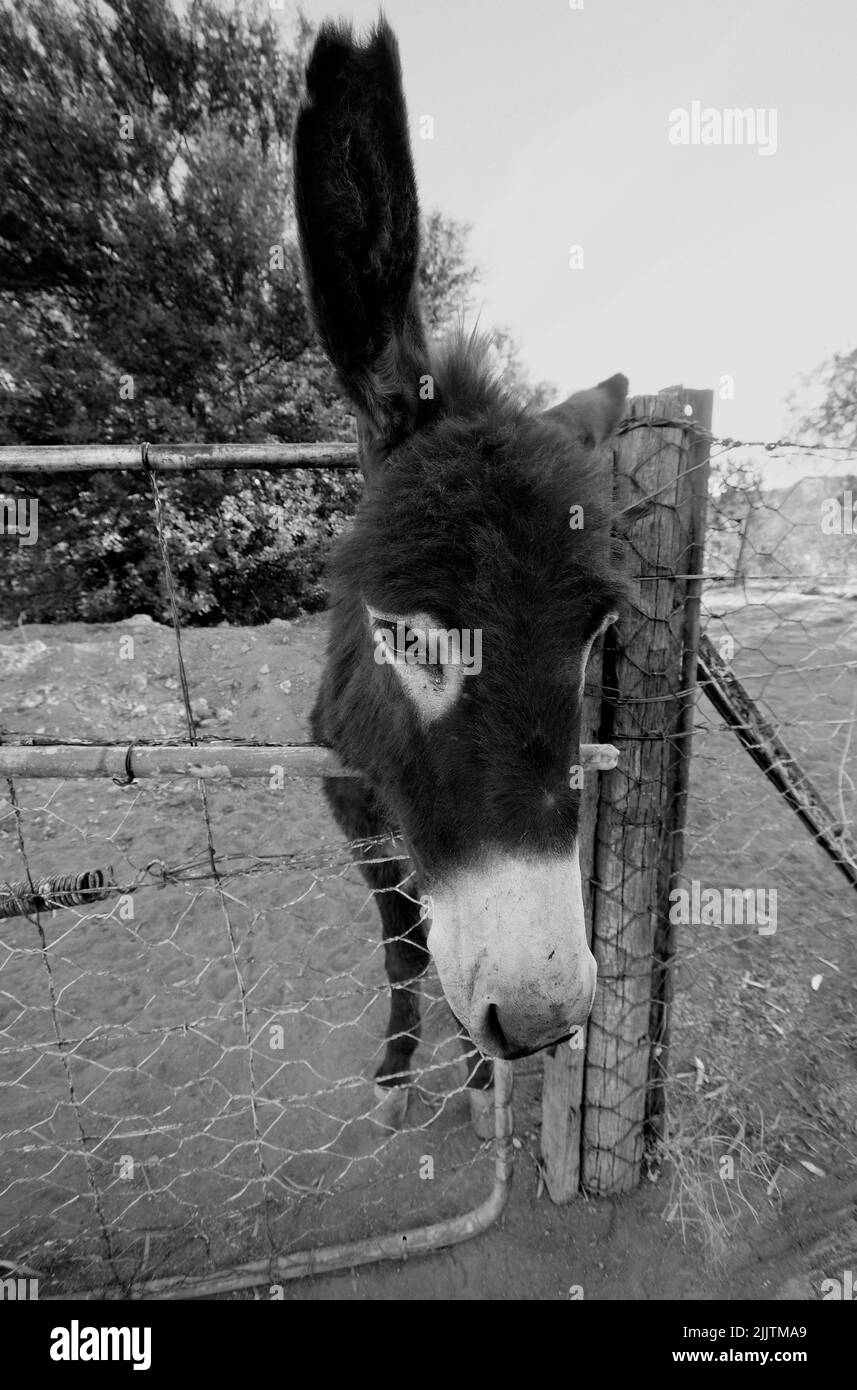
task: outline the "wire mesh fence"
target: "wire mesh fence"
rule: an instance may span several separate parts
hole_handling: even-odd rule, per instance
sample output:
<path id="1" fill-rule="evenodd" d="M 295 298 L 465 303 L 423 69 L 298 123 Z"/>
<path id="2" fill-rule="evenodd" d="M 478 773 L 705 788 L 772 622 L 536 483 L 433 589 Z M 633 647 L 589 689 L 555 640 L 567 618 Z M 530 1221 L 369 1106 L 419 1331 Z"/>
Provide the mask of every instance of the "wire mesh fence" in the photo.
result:
<path id="1" fill-rule="evenodd" d="M 701 691 L 696 698 L 683 875 L 672 907 L 679 933 L 672 1014 L 672 1081 L 665 1149 L 671 1164 L 671 1218 L 723 1253 L 742 1219 L 759 1216 L 806 1184 L 814 1191 L 853 1177 L 857 1166 L 857 866 L 854 738 L 857 712 L 857 549 L 847 519 L 854 459 L 844 450 L 808 449 L 778 442 L 764 450 L 783 486 L 764 486 L 743 446 L 728 440 L 717 445 L 709 500 L 702 624 L 704 632 Z M 857 1228 L 847 1211 L 827 1229 L 811 1261 L 828 1272 L 857 1251 Z"/>
<path id="2" fill-rule="evenodd" d="M 386 1129 L 370 1081 L 383 1047 L 388 997 L 375 904 L 325 813 L 317 781 L 290 776 L 129 779 L 134 753 L 113 775 L 86 781 L 16 779 L 2 807 L 4 914 L 0 912 L 0 1244 L 12 1268 L 37 1272 L 53 1292 L 157 1293 L 228 1290 L 326 1267 L 324 1250 L 363 1240 L 367 1259 L 394 1252 L 388 1234 L 457 1219 L 456 1240 L 498 1214 L 509 1172 L 508 1094 L 499 1092 L 497 1152 L 474 1137 L 458 1032 L 432 973 L 423 981 L 425 1020 L 406 1128 Z M 627 567 L 641 594 L 590 672 L 590 732 L 620 748 L 619 768 L 594 780 L 590 801 L 593 928 L 601 981 L 585 1044 L 548 1061 L 552 1105 L 562 1069 L 561 1146 L 577 1148 L 575 1183 L 594 1193 L 626 1189 L 666 1164 L 669 1218 L 721 1249 L 742 1218 L 780 1200 L 790 1179 L 854 1172 L 857 1126 L 854 889 L 845 872 L 854 830 L 853 734 L 857 697 L 854 560 L 847 538 L 828 567 L 822 522 L 832 489 L 788 511 L 745 469 L 724 468 L 739 447 L 680 415 L 673 400 L 641 403 L 618 448 Z M 127 733 L 147 744 L 219 748 L 244 683 L 255 695 L 241 710 L 269 741 L 273 706 L 313 682 L 318 660 L 287 624 L 271 633 L 281 652 L 219 632 L 181 631 L 174 604 L 174 630 L 133 623 L 104 635 L 24 633 L 0 649 L 28 724 L 3 736 L 103 745 Z M 831 835 L 825 851 L 797 818 L 793 802 L 735 738 L 736 722 L 779 770 L 798 768 Z M 733 676 L 751 704 L 726 719 L 695 682 L 701 630 L 718 673 Z M 715 473 L 703 536 L 698 479 L 707 469 L 709 444 Z M 161 558 L 170 581 L 163 499 L 147 459 L 157 506 Z M 515 1067 L 529 1105 L 538 1089 L 541 1064 Z M 193 670 L 207 658 L 222 685 L 201 693 Z M 275 737 L 297 742 L 300 721 L 290 714 Z M 68 647 L 59 682 L 48 678 L 61 641 Z"/>
<path id="3" fill-rule="evenodd" d="M 406 1130 L 391 1131 L 375 1101 L 370 1076 L 383 1048 L 389 999 L 374 905 L 353 869 L 347 847 L 318 843 L 292 822 L 287 836 L 270 792 L 249 786 L 207 789 L 212 834 L 230 834 L 233 852 L 208 858 L 206 825 L 193 812 L 197 794 L 168 785 L 112 788 L 30 781 L 6 808 L 4 832 L 18 841 L 26 863 L 49 842 L 52 865 L 79 862 L 81 855 L 109 858 L 110 897 L 95 904 L 8 918 L 2 924 L 3 1002 L 2 1246 L 18 1265 L 38 1268 L 44 1291 L 141 1292 L 175 1278 L 188 1293 L 192 1279 L 214 1274 L 230 1288 L 229 1270 L 260 1259 L 267 1268 L 257 1282 L 278 1282 L 284 1256 L 467 1214 L 492 1192 L 492 1152 L 473 1135 L 458 1034 L 435 979 L 424 982 L 425 1026 Z M 274 851 L 285 839 L 310 842 L 303 851 Z M 320 800 L 319 789 L 304 787 L 292 801 Z"/>
<path id="4" fill-rule="evenodd" d="M 614 486 L 628 573 L 640 586 L 593 676 L 596 728 L 619 749 L 618 768 L 602 780 L 593 816 L 593 945 L 599 964 L 599 986 L 573 1091 L 580 1109 L 581 1185 L 596 1195 L 632 1189 L 643 1173 L 666 1173 L 666 1217 L 724 1257 L 743 1225 L 757 1228 L 806 1182 L 825 1200 L 837 1185 L 853 1182 L 857 1151 L 857 952 L 855 940 L 854 723 L 857 706 L 857 604 L 847 455 L 778 444 L 764 453 L 787 460 L 793 476 L 786 491 L 795 501 L 786 525 L 766 488 L 731 457 L 749 446 L 713 438 L 689 392 L 634 401 L 614 456 Z M 831 1268 L 857 1251 L 857 1231 L 843 1196 L 843 1220 L 827 1233 Z M 701 510 L 693 480 L 711 470 Z M 811 478 L 805 493 L 793 478 L 803 465 Z"/>
<path id="5" fill-rule="evenodd" d="M 395 1132 L 366 1078 L 384 1043 L 387 991 L 371 893 L 343 895 L 350 850 L 318 843 L 318 795 L 302 826 L 293 777 L 307 760 L 271 766 L 262 791 L 229 776 L 222 759 L 249 757 L 254 749 L 222 751 L 212 765 L 199 733 L 209 702 L 192 698 L 169 556 L 163 493 L 144 448 L 155 508 L 157 539 L 173 625 L 177 679 L 160 674 L 174 692 L 171 735 L 183 726 L 197 787 L 177 789 L 167 778 L 148 788 L 135 780 L 132 744 L 123 758 L 127 774 L 97 783 L 98 796 L 65 781 L 28 784 L 34 795 L 22 801 L 11 778 L 1 827 L 16 849 L 22 881 L 6 880 L 3 901 L 3 1110 L 0 1236 L 16 1270 L 35 1262 L 55 1290 L 165 1294 L 227 1290 L 395 1253 L 474 1234 L 500 1212 L 509 1175 L 510 1114 L 504 1073 L 493 1096 L 496 1130 L 494 1165 L 473 1136 L 459 1033 L 435 981 L 427 980 L 422 1061 L 415 1074 L 408 1131 Z M 152 668 L 137 630 L 115 643 L 113 681 L 123 662 L 138 697 L 148 689 Z M 38 663 L 48 645 L 39 640 L 7 651 L 9 665 Z M 33 868 L 30 846 L 37 834 L 52 841 L 50 875 Z M 134 739 L 145 738 L 148 710 L 137 698 Z M 215 827 L 228 826 L 230 853 L 218 853 Z M 380 1245 L 366 1241 L 398 1226 L 407 1234 Z M 35 735 L 42 754 L 56 760 L 57 744 Z M 80 771 L 90 745 L 66 750 Z M 376 846 L 378 856 L 394 856 L 390 843 Z M 395 891 L 408 892 L 405 866 Z"/>

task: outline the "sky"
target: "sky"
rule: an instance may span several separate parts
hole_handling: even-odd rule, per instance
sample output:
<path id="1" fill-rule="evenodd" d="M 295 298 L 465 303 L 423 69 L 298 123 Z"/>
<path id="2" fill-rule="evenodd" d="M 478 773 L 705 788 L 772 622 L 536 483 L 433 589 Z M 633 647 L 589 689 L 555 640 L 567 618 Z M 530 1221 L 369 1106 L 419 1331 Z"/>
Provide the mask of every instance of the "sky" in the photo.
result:
<path id="1" fill-rule="evenodd" d="M 563 395 L 622 370 L 637 395 L 675 384 L 715 390 L 714 432 L 743 440 L 781 439 L 790 423 L 785 398 L 825 357 L 857 343 L 857 161 L 854 148 L 857 131 L 857 6 L 847 0 L 526 0 L 386 0 L 384 10 L 399 38 L 421 203 L 471 225 L 469 249 L 481 272 L 478 307 L 482 326 L 503 325 L 512 329 L 533 379 L 552 381 Z M 674 143 L 680 109 L 691 114 L 695 101 L 702 110 L 751 109 L 762 114 L 755 145 Z M 303 0 L 303 12 L 316 24 L 327 18 L 351 18 L 363 29 L 378 16 L 378 0 Z M 280 20 L 289 30 L 297 5 L 277 0 Z M 423 116 L 433 118 L 434 139 L 419 137 Z M 570 248 L 582 247 L 582 267 L 570 266 Z"/>

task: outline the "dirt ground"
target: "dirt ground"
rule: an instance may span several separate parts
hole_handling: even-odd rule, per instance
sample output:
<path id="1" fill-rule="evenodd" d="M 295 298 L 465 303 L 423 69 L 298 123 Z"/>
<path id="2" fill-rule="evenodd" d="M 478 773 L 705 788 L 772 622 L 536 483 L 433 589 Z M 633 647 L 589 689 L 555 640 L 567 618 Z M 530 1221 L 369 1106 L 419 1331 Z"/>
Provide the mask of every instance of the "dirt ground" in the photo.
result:
<path id="1" fill-rule="evenodd" d="M 385 1026 L 384 980 L 374 905 L 346 857 L 316 781 L 207 782 L 211 838 L 222 874 L 220 891 L 212 880 L 199 786 L 193 782 L 144 783 L 17 781 L 18 816 L 8 796 L 0 806 L 0 881 L 26 877 L 20 839 L 33 877 L 109 866 L 125 897 L 42 916 L 46 954 L 35 923 L 15 916 L 0 925 L 0 1259 L 39 1271 L 47 1293 L 126 1286 L 133 1280 L 215 1271 L 237 1262 L 390 1232 L 467 1210 L 488 1195 L 492 1158 L 470 1130 L 459 1055 L 436 981 L 430 981 L 420 1077 L 404 1131 L 393 1135 L 375 1122 L 371 1080 Z M 776 885 L 780 920 L 774 937 L 735 928 L 686 928 L 676 1000 L 670 1118 L 661 1177 L 627 1198 L 552 1205 L 539 1179 L 539 1061 L 516 1066 L 516 1173 L 508 1209 L 496 1228 L 453 1251 L 286 1285 L 288 1298 L 539 1299 L 606 1299 L 818 1299 L 824 1281 L 857 1269 L 857 936 L 854 894 L 738 746 L 700 704 L 685 872 L 705 885 Z M 179 738 L 184 731 L 172 630 L 141 618 L 117 625 L 36 626 L 0 631 L 3 729 L 92 740 Z M 848 799 L 848 718 L 853 716 L 857 604 L 843 597 L 789 594 L 710 603 L 709 632 L 736 636 L 735 669 L 784 725 L 781 733 L 832 802 Z M 182 642 L 202 736 L 302 742 L 323 654 L 325 620 L 304 618 L 255 629 L 187 629 Z"/>

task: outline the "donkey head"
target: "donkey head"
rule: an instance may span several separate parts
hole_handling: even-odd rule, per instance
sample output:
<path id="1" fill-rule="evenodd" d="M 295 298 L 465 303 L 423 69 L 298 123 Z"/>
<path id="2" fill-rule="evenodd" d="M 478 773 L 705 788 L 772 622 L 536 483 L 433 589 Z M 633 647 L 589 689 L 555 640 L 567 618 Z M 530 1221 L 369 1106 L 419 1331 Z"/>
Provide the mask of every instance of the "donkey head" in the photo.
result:
<path id="1" fill-rule="evenodd" d="M 628 382 L 619 375 L 539 416 L 515 403 L 491 374 L 483 342 L 460 334 L 439 351 L 427 345 L 418 300 L 419 212 L 396 41 L 383 20 L 361 47 L 347 28 L 324 26 L 307 67 L 307 92 L 296 127 L 295 193 L 307 299 L 324 347 L 355 410 L 366 491 L 352 529 L 340 544 L 332 566 L 333 613 L 327 675 L 316 713 L 316 733 L 368 782 L 390 822 L 401 829 L 429 901 L 429 943 L 450 1007 L 484 1053 L 509 1059 L 561 1040 L 589 1016 L 597 971 L 587 943 L 577 842 L 581 792 L 570 771 L 578 762 L 585 666 L 592 644 L 614 615 L 625 586 L 609 563 L 609 519 L 593 455 L 622 413 Z"/>

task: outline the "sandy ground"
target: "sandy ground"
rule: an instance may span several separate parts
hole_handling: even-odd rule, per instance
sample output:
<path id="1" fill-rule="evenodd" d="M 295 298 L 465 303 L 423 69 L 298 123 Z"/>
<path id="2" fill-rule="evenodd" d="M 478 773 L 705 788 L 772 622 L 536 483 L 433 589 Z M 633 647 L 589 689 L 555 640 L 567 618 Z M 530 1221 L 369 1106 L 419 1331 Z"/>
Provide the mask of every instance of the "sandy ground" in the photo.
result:
<path id="1" fill-rule="evenodd" d="M 28 781 L 17 783 L 20 821 L 7 798 L 0 808 L 0 879 L 25 877 L 17 825 L 33 876 L 110 867 L 127 897 L 42 917 L 46 954 L 36 924 L 18 916 L 0 924 L 0 1256 L 40 1271 L 46 1292 L 62 1292 L 184 1273 L 209 1273 L 242 1260 L 390 1232 L 467 1210 L 488 1194 L 492 1161 L 469 1127 L 462 1071 L 447 1009 L 431 979 L 421 1075 L 404 1132 L 389 1135 L 374 1122 L 371 1080 L 387 1017 L 375 906 L 348 862 L 316 781 L 207 783 L 212 842 L 225 877 L 214 884 L 198 784 Z M 821 1282 L 857 1265 L 857 958 L 853 893 L 733 740 L 700 705 L 686 872 L 706 884 L 776 884 L 780 924 L 774 938 L 735 928 L 687 928 L 677 992 L 670 1125 L 663 1175 L 629 1198 L 552 1206 L 539 1181 L 539 1061 L 516 1068 L 516 1174 L 509 1208 L 497 1228 L 452 1252 L 288 1285 L 292 1298 L 566 1298 L 579 1285 L 587 1298 L 818 1298 Z M 45 627 L 0 631 L 4 729 L 88 739 L 181 737 L 183 730 L 173 632 L 153 622 Z M 854 602 L 793 595 L 758 595 L 751 607 L 714 602 L 709 631 L 730 630 L 738 640 L 735 668 L 784 724 L 783 736 L 834 801 L 843 758 L 855 684 L 842 664 L 855 658 Z M 254 629 L 187 630 L 182 641 L 202 735 L 302 741 L 325 643 L 323 618 L 305 618 Z M 738 1166 L 733 1179 L 721 1178 L 724 1155 Z"/>

